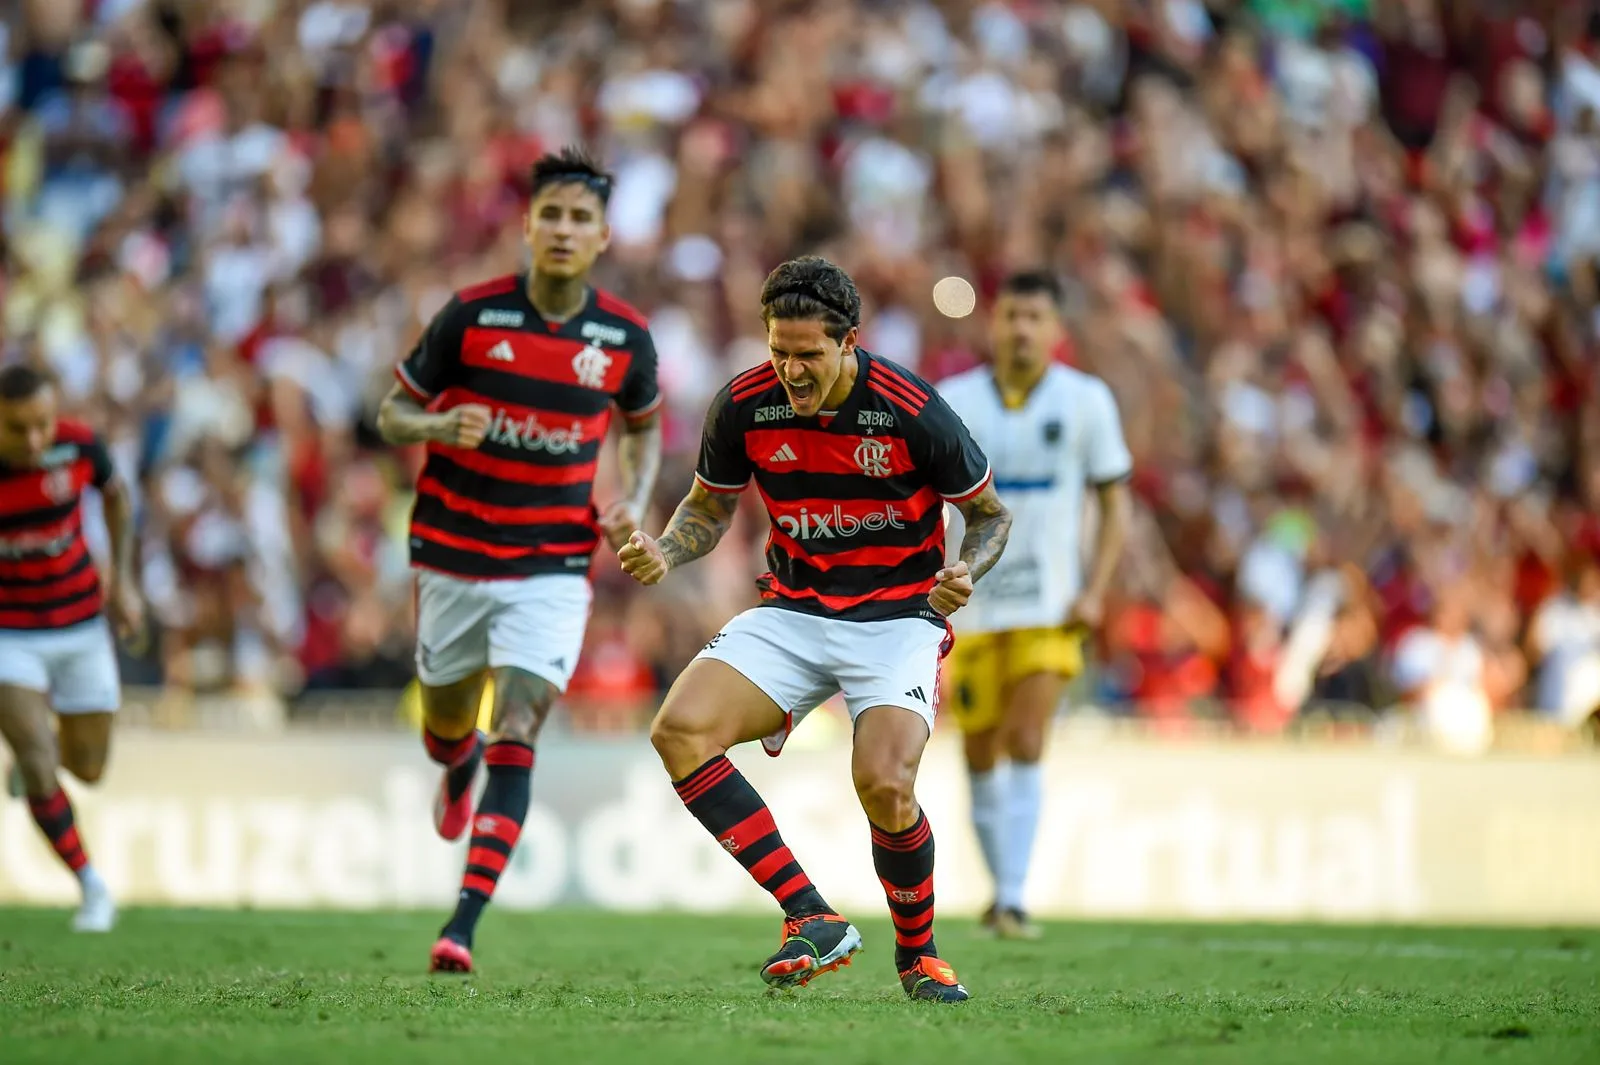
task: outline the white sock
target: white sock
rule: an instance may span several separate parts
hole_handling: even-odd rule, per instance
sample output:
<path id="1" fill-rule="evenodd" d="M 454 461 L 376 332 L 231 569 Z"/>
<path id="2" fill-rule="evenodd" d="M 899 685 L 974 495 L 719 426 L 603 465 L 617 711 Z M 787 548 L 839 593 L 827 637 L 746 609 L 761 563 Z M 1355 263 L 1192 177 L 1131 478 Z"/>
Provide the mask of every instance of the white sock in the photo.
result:
<path id="1" fill-rule="evenodd" d="M 1002 787 L 1003 781 L 997 769 L 984 772 L 969 772 L 972 822 L 987 866 L 998 888 L 1001 874 Z"/>
<path id="2" fill-rule="evenodd" d="M 77 874 L 83 894 L 87 897 L 93 894 L 106 892 L 107 887 L 100 875 L 92 865 L 84 865 Z"/>
<path id="3" fill-rule="evenodd" d="M 1003 845 L 998 882 L 997 903 L 1003 909 L 1023 909 L 1024 893 L 1042 801 L 1042 769 L 1040 764 L 1011 762 L 1009 767 L 1008 782 L 1004 806 L 1002 835 Z"/>

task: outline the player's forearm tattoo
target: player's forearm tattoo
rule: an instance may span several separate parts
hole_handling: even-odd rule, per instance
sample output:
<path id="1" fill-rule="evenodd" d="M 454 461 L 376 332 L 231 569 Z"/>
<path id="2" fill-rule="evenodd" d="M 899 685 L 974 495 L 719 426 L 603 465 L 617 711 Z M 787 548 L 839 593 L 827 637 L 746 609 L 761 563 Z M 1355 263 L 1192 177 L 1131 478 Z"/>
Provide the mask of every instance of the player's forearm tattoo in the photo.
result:
<path id="1" fill-rule="evenodd" d="M 398 446 L 427 442 L 434 439 L 438 417 L 428 412 L 408 393 L 397 384 L 384 399 L 378 412 L 377 425 L 380 436 L 388 444 Z"/>
<path id="2" fill-rule="evenodd" d="M 699 558 L 710 552 L 730 527 L 737 508 L 739 497 L 737 493 L 712 493 L 697 482 L 674 513 L 658 543 L 665 560 L 674 568 Z"/>
<path id="3" fill-rule="evenodd" d="M 132 579 L 135 575 L 134 571 L 136 538 L 132 500 L 128 488 L 120 479 L 114 479 L 103 497 L 104 516 L 111 544 L 116 577 L 120 580 Z"/>
<path id="4" fill-rule="evenodd" d="M 618 455 L 620 473 L 625 498 L 642 516 L 650 504 L 660 467 L 662 434 L 659 419 L 654 417 L 650 422 L 638 427 L 631 427 L 621 438 Z"/>
<path id="5" fill-rule="evenodd" d="M 967 564 L 970 577 L 975 583 L 998 561 L 1005 547 L 1012 523 L 1011 513 L 1003 506 L 991 484 L 976 496 L 957 505 L 963 516 L 966 528 L 959 555 L 961 561 Z"/>

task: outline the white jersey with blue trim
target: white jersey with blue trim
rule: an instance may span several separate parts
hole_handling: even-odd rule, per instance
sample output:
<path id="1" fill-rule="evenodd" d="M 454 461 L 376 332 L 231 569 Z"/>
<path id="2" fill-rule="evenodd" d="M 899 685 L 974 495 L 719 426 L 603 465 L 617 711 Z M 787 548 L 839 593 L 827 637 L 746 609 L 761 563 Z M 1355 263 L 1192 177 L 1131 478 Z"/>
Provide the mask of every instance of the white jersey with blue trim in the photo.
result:
<path id="1" fill-rule="evenodd" d="M 1003 557 L 978 585 L 969 604 L 950 618 L 956 632 L 994 632 L 1059 625 L 1082 586 L 1086 519 L 1084 496 L 1090 488 L 1124 479 L 1132 472 L 1132 459 L 1124 439 L 1115 399 L 1103 380 L 1054 362 L 1020 407 L 1007 407 L 990 369 L 980 367 L 945 380 L 937 386 L 990 460 L 996 491 L 1015 519 Z M 952 521 L 949 557 L 954 559 L 964 529 L 958 516 Z"/>

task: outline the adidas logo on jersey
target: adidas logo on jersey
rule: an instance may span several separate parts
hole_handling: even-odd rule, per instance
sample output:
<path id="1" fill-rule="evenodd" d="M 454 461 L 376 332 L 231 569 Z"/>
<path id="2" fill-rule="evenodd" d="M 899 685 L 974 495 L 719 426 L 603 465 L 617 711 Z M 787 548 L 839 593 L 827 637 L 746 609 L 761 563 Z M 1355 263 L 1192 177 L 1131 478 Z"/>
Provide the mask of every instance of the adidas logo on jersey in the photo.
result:
<path id="1" fill-rule="evenodd" d="M 927 699 L 922 686 L 918 686 L 904 693 L 906 697 L 915 699 L 926 704 Z"/>
<path id="2" fill-rule="evenodd" d="M 789 444 L 785 443 L 775 452 L 770 456 L 769 461 L 775 463 L 797 461 L 797 456 Z"/>
<path id="3" fill-rule="evenodd" d="M 515 356 L 514 352 L 508 341 L 502 340 L 489 349 L 486 355 L 488 359 L 501 362 L 515 362 Z"/>

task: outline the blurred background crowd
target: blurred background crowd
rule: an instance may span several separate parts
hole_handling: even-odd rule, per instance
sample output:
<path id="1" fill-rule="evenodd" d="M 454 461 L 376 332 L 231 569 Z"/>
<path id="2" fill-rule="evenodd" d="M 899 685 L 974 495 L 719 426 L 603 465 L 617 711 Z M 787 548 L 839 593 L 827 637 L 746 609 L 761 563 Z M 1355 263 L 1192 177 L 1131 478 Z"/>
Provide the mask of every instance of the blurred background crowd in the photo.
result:
<path id="1" fill-rule="evenodd" d="M 1060 358 L 1104 377 L 1117 395 L 1136 462 L 1137 526 L 1082 699 L 1163 722 L 1222 716 L 1252 730 L 1278 731 L 1311 706 L 1410 707 L 1469 746 L 1510 708 L 1577 722 L 1600 701 L 1600 14 L 1575 0 L 618 0 L 11 0 L 0 25 L 4 360 L 36 360 L 57 374 L 70 407 L 101 429 L 140 497 L 144 574 L 162 638 L 128 678 L 180 690 L 398 688 L 410 679 L 411 590 L 403 533 L 418 456 L 384 449 L 372 421 L 396 360 L 455 287 L 518 268 L 526 167 L 544 150 L 583 141 L 619 174 L 601 281 L 650 314 L 661 360 L 668 452 L 653 529 L 686 489 L 706 400 L 731 374 L 766 357 L 756 307 L 761 278 L 785 256 L 820 251 L 854 271 L 867 301 L 866 346 L 937 380 L 985 357 L 987 301 L 1008 269 L 1048 264 L 1066 281 L 1071 337 Z M 627 727 L 722 620 L 751 601 L 763 518 L 747 512 L 724 550 L 650 594 L 636 594 L 608 556 L 596 561 L 597 609 L 572 701 L 588 727 Z M 949 320 L 932 308 L 932 282 L 953 273 L 979 287 L 979 313 Z"/>

